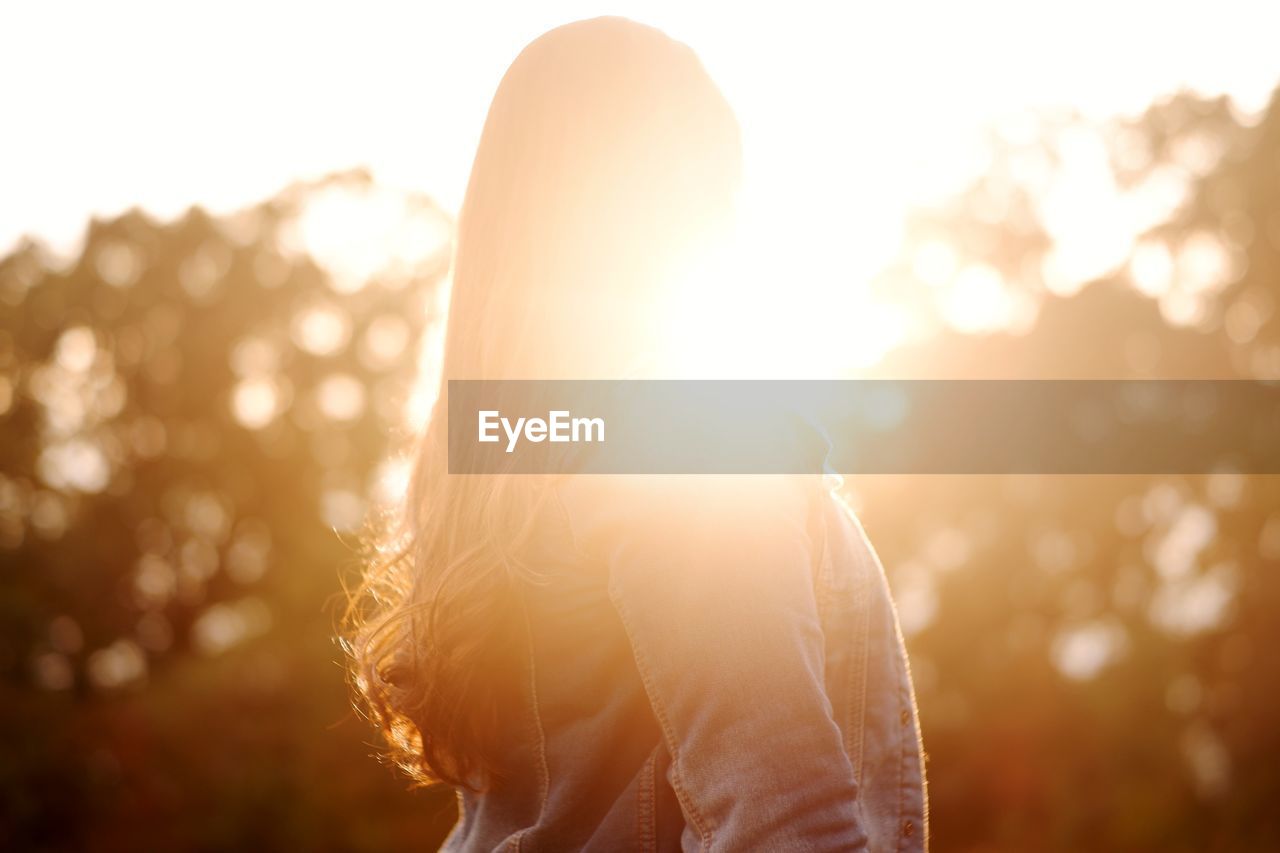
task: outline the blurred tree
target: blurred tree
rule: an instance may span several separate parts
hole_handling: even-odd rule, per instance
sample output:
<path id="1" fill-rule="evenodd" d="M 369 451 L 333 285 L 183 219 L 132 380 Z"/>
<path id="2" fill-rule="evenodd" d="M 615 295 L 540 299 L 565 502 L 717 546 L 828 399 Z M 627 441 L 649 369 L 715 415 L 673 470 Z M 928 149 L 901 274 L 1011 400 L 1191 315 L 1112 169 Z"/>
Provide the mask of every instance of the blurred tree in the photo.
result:
<path id="1" fill-rule="evenodd" d="M 366 509 L 396 492 L 395 440 L 413 434 L 405 403 L 415 389 L 419 347 L 439 324 L 438 289 L 447 267 L 451 222 L 427 200 L 378 190 L 365 174 L 351 173 L 292 188 L 269 202 L 220 220 L 195 209 L 174 224 L 156 224 L 137 212 L 90 226 L 80 257 L 62 268 L 28 244 L 0 264 L 0 692 L 0 847 L 375 849 L 436 842 L 452 819 L 452 797 L 410 797 L 403 782 L 371 760 L 370 733 L 350 712 L 332 636 L 332 600 Z"/>
<path id="2" fill-rule="evenodd" d="M 1220 474 L 1190 477 L 863 477 L 849 483 L 894 584 L 916 671 L 930 773 L 932 810 L 938 850 L 1270 850 L 1280 848 L 1280 822 L 1268 804 L 1280 787 L 1280 671 L 1266 650 L 1280 644 L 1280 479 L 1237 474 L 1225 464 Z M 877 373 L 897 377 L 1012 378 L 1280 378 L 1280 269 L 1280 97 L 1253 125 L 1234 119 L 1227 100 L 1182 95 L 1155 106 L 1139 120 L 1093 131 L 1104 146 L 1118 197 L 1162 211 L 1100 276 L 1078 282 L 1063 277 L 1046 211 L 1065 138 L 1083 132 L 1073 121 L 1053 120 L 1020 144 L 997 143 L 991 171 L 951 203 L 917 218 L 902 261 L 884 278 L 938 323 L 924 339 L 891 355 Z M 946 311 L 972 265 L 984 265 L 1013 296 L 997 305 L 1027 307 L 1025 321 L 973 334 Z M 938 240 L 956 247 L 936 276 Z M 1044 171 L 1025 165 L 1035 150 Z"/>
<path id="3" fill-rule="evenodd" d="M 428 200 L 385 192 L 358 172 L 295 188 L 232 217 L 193 212 L 170 224 L 135 213 L 91 226 L 79 257 L 65 263 L 30 243 L 0 262 L 0 848 L 388 849 L 437 844 L 454 817 L 451 796 L 416 792 L 369 759 L 371 734 L 349 711 L 329 611 L 362 517 L 403 485 L 397 453 L 427 411 L 415 373 L 438 330 L 450 224 Z M 1280 642 L 1280 480 L 1222 472 L 1198 477 L 860 477 L 849 484 L 894 583 L 919 685 L 937 850 L 1278 850 L 1272 798 L 1280 788 L 1280 662 L 1266 651 Z M 1069 115 L 1021 119 L 997 130 L 989 169 L 968 191 L 912 220 L 902 255 L 877 284 L 920 320 L 916 342 L 890 355 L 882 376 L 1280 378 L 1280 100 L 1259 117 L 1237 116 L 1228 101 L 1178 95 L 1137 118 L 1095 127 Z"/>

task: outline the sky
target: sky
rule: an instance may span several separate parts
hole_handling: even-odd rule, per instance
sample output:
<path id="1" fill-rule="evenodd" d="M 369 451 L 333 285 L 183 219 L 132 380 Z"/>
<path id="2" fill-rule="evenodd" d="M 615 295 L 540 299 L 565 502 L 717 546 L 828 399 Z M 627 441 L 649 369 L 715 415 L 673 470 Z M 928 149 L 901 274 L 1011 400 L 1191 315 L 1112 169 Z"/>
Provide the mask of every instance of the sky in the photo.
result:
<path id="1" fill-rule="evenodd" d="M 225 212 L 269 196 L 291 181 L 363 165 L 388 185 L 425 191 L 450 210 L 458 204 L 489 98 L 508 64 L 525 43 L 556 24 L 599 14 L 619 14 L 661 27 L 694 47 L 733 103 L 743 125 L 747 159 L 746 197 L 758 217 L 773 217 L 783 243 L 788 235 L 777 210 L 791 211 L 795 239 L 838 245 L 842 235 L 859 234 L 861 269 L 871 270 L 893 242 L 905 211 L 921 199 L 938 196 L 981 167 L 980 131 L 990 123 L 1030 109 L 1069 107 L 1090 116 L 1137 113 L 1156 98 L 1183 88 L 1231 94 L 1243 112 L 1260 109 L 1280 76 L 1273 35 L 1280 30 L 1280 3 L 1227 0 L 1213 4 L 1154 2 L 943 2 L 746 4 L 658 0 L 628 2 L 280 3 L 227 0 L 215 4 L 42 2 L 0 4 L 0 100 L 5 116 L 0 138 L 0 253 L 30 233 L 60 251 L 72 251 L 90 216 L 110 217 L 136 206 L 168 218 L 196 203 Z"/>

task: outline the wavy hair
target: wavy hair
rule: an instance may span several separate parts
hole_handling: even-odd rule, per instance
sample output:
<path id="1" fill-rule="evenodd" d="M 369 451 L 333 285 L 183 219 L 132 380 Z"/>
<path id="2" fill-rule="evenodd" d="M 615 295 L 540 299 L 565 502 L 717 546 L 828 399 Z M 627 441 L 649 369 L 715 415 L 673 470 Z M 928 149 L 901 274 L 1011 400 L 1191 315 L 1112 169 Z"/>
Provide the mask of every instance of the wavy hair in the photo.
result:
<path id="1" fill-rule="evenodd" d="M 597 18 L 556 28 L 527 45 L 504 75 L 487 115 L 458 222 L 442 374 L 447 379 L 609 378 L 623 376 L 651 344 L 661 322 L 659 290 L 691 252 L 729 219 L 741 169 L 739 130 L 731 110 L 692 50 L 655 29 L 620 18 Z M 539 526 L 548 483 L 540 478 L 447 473 L 447 397 L 443 386 L 420 440 L 405 500 L 368 552 L 361 582 L 350 597 L 343 632 L 357 704 L 386 738 L 390 757 L 417 780 L 482 789 L 506 774 L 509 714 L 525 683 L 529 653 L 521 587 L 540 578 L 526 548 Z"/>

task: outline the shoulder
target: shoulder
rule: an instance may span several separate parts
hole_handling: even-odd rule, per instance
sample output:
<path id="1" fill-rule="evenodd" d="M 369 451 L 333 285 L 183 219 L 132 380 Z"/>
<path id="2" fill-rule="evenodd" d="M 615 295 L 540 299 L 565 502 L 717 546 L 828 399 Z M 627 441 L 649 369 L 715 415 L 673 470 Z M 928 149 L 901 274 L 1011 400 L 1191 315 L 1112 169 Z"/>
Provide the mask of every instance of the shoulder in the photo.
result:
<path id="1" fill-rule="evenodd" d="M 579 475 L 564 478 L 555 488 L 576 542 L 587 551 L 625 539 L 665 539 L 687 543 L 710 537 L 732 536 L 747 539 L 772 532 L 803 531 L 815 500 L 824 492 L 820 477 L 768 475 L 700 476 L 619 476 Z"/>

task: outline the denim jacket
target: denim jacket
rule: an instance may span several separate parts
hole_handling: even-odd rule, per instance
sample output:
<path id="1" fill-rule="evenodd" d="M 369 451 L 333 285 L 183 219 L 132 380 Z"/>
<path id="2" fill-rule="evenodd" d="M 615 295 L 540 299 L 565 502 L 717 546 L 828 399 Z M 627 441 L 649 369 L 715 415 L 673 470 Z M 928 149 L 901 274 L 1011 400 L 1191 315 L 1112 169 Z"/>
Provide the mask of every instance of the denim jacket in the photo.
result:
<path id="1" fill-rule="evenodd" d="M 610 478 L 570 477 L 554 490 L 555 510 L 542 529 L 534 558 L 542 578 L 523 589 L 529 654 L 523 703 L 512 711 L 508 750 L 515 770 L 483 793 L 459 792 L 460 820 L 443 848 L 452 851 L 494 850 L 921 851 L 927 847 L 926 798 L 915 702 L 904 648 L 881 565 L 854 515 L 817 477 L 711 478 Z"/>

